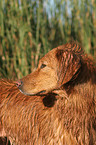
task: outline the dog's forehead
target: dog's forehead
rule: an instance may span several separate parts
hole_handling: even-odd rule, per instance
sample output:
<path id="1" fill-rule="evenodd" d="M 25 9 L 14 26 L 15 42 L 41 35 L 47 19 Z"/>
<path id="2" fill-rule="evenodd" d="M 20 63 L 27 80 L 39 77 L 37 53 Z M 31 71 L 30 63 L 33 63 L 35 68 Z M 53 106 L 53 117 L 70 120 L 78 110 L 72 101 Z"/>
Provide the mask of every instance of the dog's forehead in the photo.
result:
<path id="1" fill-rule="evenodd" d="M 62 46 L 59 46 L 55 48 L 54 48 L 51 50 L 46 54 L 45 54 L 44 58 L 45 56 L 46 58 L 50 56 L 52 57 L 56 56 L 57 51 L 60 50 L 64 50 L 64 45 L 60 45 Z"/>
<path id="2" fill-rule="evenodd" d="M 56 55 L 57 51 L 56 53 L 57 48 L 55 48 L 53 49 L 46 54 L 44 54 L 46 55 L 42 57 L 39 62 L 46 63 L 46 65 L 49 61 L 51 65 L 51 61 L 53 64 L 55 60 L 56 62 Z"/>
<path id="3" fill-rule="evenodd" d="M 43 59 L 47 59 L 51 57 L 54 57 L 56 52 L 56 48 L 53 49 L 44 55 L 41 60 Z"/>

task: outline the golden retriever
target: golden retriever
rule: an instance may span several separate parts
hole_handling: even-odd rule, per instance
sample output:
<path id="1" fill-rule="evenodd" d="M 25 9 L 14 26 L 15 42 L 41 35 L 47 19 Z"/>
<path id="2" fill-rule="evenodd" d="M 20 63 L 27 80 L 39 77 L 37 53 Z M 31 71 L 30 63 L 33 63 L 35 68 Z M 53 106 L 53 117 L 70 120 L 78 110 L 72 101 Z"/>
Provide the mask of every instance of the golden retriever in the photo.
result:
<path id="1" fill-rule="evenodd" d="M 0 127 L 0 135 L 5 136 L 10 140 L 13 145 L 74 145 L 96 145 L 96 66 L 94 62 L 84 53 L 80 46 L 76 43 L 68 43 L 53 49 L 49 52 L 42 58 L 40 59 L 38 67 L 36 71 L 15 82 L 4 80 L 0 80 L 0 122 L 1 120 Z"/>

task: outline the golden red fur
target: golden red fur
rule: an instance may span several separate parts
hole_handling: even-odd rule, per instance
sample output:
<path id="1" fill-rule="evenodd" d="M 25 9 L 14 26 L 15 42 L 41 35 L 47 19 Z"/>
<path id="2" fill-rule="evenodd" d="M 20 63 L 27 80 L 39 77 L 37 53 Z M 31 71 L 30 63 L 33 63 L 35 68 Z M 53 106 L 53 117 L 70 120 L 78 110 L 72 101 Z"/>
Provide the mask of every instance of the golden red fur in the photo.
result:
<path id="1" fill-rule="evenodd" d="M 40 145 L 95 145 L 96 143 L 96 66 L 90 58 L 86 55 L 84 53 L 81 48 L 77 44 L 69 43 L 70 44 L 63 45 L 53 49 L 42 58 L 39 63 L 37 70 L 17 82 L 17 87 L 16 82 L 12 82 L 5 80 L 0 80 L 0 115 L 1 121 L 0 128 L 1 136 L 6 136 L 13 144 L 18 145 L 22 145 L 26 144 L 27 145 L 31 144 Z"/>

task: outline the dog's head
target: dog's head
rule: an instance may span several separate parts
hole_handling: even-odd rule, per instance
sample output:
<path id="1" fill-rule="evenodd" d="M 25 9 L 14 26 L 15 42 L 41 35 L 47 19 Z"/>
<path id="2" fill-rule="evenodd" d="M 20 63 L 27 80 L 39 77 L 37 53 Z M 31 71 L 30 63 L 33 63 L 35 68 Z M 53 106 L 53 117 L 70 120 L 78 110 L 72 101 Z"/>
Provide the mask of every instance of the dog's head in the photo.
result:
<path id="1" fill-rule="evenodd" d="M 36 71 L 28 75 L 17 82 L 17 85 L 21 91 L 25 94 L 30 95 L 34 95 L 39 93 L 40 94 L 45 93 L 43 92 L 47 93 L 51 91 L 59 88 L 63 85 L 70 81 L 73 77 L 74 75 L 78 76 L 77 75 L 81 66 L 81 59 L 82 51 L 80 47 L 76 44 L 68 44 L 60 46 L 56 48 L 55 48 L 48 53 L 41 59 L 40 59 L 38 67 Z"/>

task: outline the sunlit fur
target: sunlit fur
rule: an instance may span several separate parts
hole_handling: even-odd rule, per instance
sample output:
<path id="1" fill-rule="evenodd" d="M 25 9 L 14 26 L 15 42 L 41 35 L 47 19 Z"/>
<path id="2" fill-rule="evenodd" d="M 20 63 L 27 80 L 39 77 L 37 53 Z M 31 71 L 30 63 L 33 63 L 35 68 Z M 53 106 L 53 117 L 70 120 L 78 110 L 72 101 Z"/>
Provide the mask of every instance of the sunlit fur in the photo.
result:
<path id="1" fill-rule="evenodd" d="M 0 129 L 0 136 L 6 136 L 13 144 L 18 145 L 78 145 L 96 145 L 96 65 L 87 55 L 86 56 L 78 44 L 70 43 L 65 45 L 64 45 L 54 49 L 47 54 L 40 60 L 40 66 L 42 61 L 48 61 L 48 67 L 53 67 L 52 73 L 56 76 L 53 76 L 53 80 L 48 77 L 47 73 L 46 69 L 41 71 L 39 66 L 38 67 L 35 74 L 35 72 L 26 77 L 22 79 L 24 85 L 20 88 L 25 94 L 29 93 L 34 96 L 29 96 L 22 93 L 20 91 L 16 86 L 16 82 L 12 82 L 7 80 L 0 80 L 0 116 L 1 120 Z M 35 95 L 42 91 L 39 86 L 41 85 L 41 87 L 45 86 L 45 94 Z M 31 77 L 32 77 L 35 76 L 34 80 L 34 87 L 35 91 L 32 92 L 32 87 L 29 85 L 33 84 Z M 40 88 L 36 87 L 36 81 L 41 84 L 37 84 Z M 50 61 L 47 60 L 49 55 L 54 57 L 49 57 Z M 51 83 L 52 89 L 48 84 L 48 87 L 47 84 Z M 45 76 L 46 79 L 46 81 L 43 81 Z M 50 82 L 47 82 L 47 78 L 48 78 Z M 55 68 L 55 74 L 53 72 Z M 43 77 L 41 78 L 37 77 L 39 76 Z M 40 80 L 38 82 L 37 78 Z M 46 75 L 42 75 L 45 73 Z"/>

